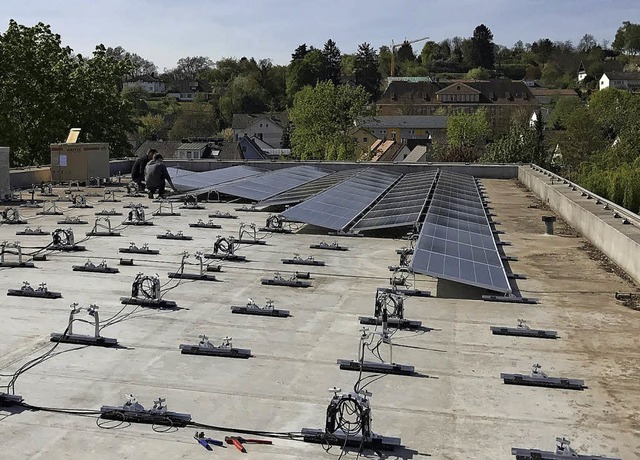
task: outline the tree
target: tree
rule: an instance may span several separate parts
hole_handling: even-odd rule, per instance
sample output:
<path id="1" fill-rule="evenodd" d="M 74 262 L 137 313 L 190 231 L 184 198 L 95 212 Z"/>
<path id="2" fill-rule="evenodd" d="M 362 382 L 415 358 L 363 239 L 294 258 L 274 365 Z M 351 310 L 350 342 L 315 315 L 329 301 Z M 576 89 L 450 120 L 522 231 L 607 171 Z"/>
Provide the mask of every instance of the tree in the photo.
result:
<path id="1" fill-rule="evenodd" d="M 578 97 L 563 97 L 558 100 L 555 105 L 548 119 L 548 125 L 556 130 L 567 130 L 567 121 L 569 117 L 574 111 L 584 107 L 584 105 Z"/>
<path id="2" fill-rule="evenodd" d="M 335 85 L 330 81 L 318 83 L 315 87 L 307 86 L 296 94 L 290 116 L 293 127 L 291 138 L 292 154 L 298 159 L 335 160 L 354 160 L 355 150 L 355 144 L 348 132 L 354 125 L 355 121 L 374 114 L 375 108 L 369 104 L 369 95 L 361 86 L 353 87 L 346 85 Z"/>
<path id="3" fill-rule="evenodd" d="M 481 24 L 475 28 L 472 39 L 471 40 L 473 48 L 473 67 L 483 67 L 487 69 L 494 69 L 495 60 L 494 51 L 493 35 L 490 29 L 483 24 Z"/>
<path id="4" fill-rule="evenodd" d="M 114 58 L 118 60 L 128 60 L 131 65 L 131 69 L 128 75 L 131 78 L 138 77 L 144 75 L 151 75 L 157 73 L 157 66 L 151 61 L 145 59 L 135 53 L 130 53 L 119 46 L 114 48 L 106 48 L 106 55 Z"/>
<path id="5" fill-rule="evenodd" d="M 266 92 L 253 77 L 241 75 L 235 78 L 219 101 L 221 114 L 227 126 L 231 124 L 234 113 L 261 113 L 269 109 Z"/>
<path id="6" fill-rule="evenodd" d="M 410 43 L 405 40 L 400 47 L 399 46 L 396 52 L 396 60 L 398 64 L 407 61 L 415 61 L 416 59 L 413 49 Z"/>
<path id="7" fill-rule="evenodd" d="M 536 120 L 532 127 L 527 113 L 524 112 L 513 117 L 510 124 L 508 132 L 487 147 L 482 161 L 494 163 L 534 163 L 542 167 L 546 167 L 548 160 L 544 143 L 544 126 L 541 115 L 538 111 Z"/>
<path id="8" fill-rule="evenodd" d="M 195 137 L 210 137 L 219 131 L 219 126 L 214 108 L 210 103 L 196 102 L 182 103 L 178 112 L 177 117 L 169 133 L 169 138 L 173 140 L 180 140 L 184 138 Z"/>
<path id="9" fill-rule="evenodd" d="M 472 114 L 461 112 L 449 116 L 447 122 L 447 137 L 448 145 L 446 153 L 441 159 L 444 161 L 466 161 L 464 162 L 476 161 L 480 156 L 483 147 L 490 132 L 490 127 L 486 113 L 483 109 L 481 109 Z"/>
<path id="10" fill-rule="evenodd" d="M 531 45 L 531 52 L 536 55 L 539 63 L 545 63 L 549 60 L 554 49 L 554 45 L 552 41 L 547 38 L 545 38 L 537 41 Z"/>
<path id="11" fill-rule="evenodd" d="M 310 50 L 311 49 L 308 49 L 306 44 L 302 44 L 297 47 L 294 51 L 291 58 L 291 62 L 298 61 L 304 59 L 304 58 Z"/>
<path id="12" fill-rule="evenodd" d="M 129 61 L 108 56 L 103 46 L 97 46 L 92 58 L 86 59 L 79 55 L 74 56 L 70 48 L 62 45 L 60 35 L 52 33 L 50 26 L 40 23 L 32 27 L 22 26 L 11 19 L 7 31 L 0 35 L 0 145 L 10 146 L 12 153 L 11 160 L 13 165 L 48 164 L 50 156 L 49 143 L 63 141 L 70 127 L 82 127 L 82 137 L 88 141 L 109 142 L 112 156 L 128 154 L 131 146 L 127 143 L 126 133 L 134 129 L 131 103 L 121 95 L 121 81 L 131 70 Z"/>
<path id="13" fill-rule="evenodd" d="M 314 86 L 322 79 L 324 63 L 324 58 L 320 50 L 312 49 L 305 54 L 304 58 L 293 60 L 289 66 L 286 79 L 286 94 L 290 101 L 293 101 L 295 94 L 307 85 Z"/>
<path id="14" fill-rule="evenodd" d="M 491 74 L 486 68 L 480 67 L 470 69 L 466 76 L 467 79 L 476 80 L 485 80 L 489 78 L 490 78 Z"/>
<path id="15" fill-rule="evenodd" d="M 213 62 L 210 58 L 202 56 L 195 56 L 191 57 L 185 57 L 178 60 L 175 68 L 164 73 L 171 81 L 176 82 L 182 80 L 196 80 L 204 73 L 210 71 L 213 67 Z"/>
<path id="16" fill-rule="evenodd" d="M 335 42 L 330 39 L 325 44 L 322 53 L 323 60 L 322 79 L 325 81 L 332 81 L 336 85 L 340 84 L 341 80 L 341 53 Z"/>
<path id="17" fill-rule="evenodd" d="M 359 45 L 354 64 L 354 76 L 355 84 L 362 86 L 369 95 L 370 99 L 374 101 L 380 97 L 381 83 L 382 78 L 379 69 L 379 63 L 377 54 L 370 44 L 365 42 Z"/>
<path id="18" fill-rule="evenodd" d="M 380 73 L 383 78 L 390 76 L 391 64 L 391 51 L 389 47 L 384 45 L 379 48 L 378 53 L 378 66 Z"/>
<path id="19" fill-rule="evenodd" d="M 625 21 L 621 27 L 617 31 L 612 46 L 615 50 L 632 54 L 638 54 L 640 51 L 640 24 L 637 24 Z"/>
<path id="20" fill-rule="evenodd" d="M 596 40 L 594 36 L 590 34 L 585 34 L 580 41 L 577 48 L 579 52 L 587 53 L 589 52 L 598 45 Z"/>

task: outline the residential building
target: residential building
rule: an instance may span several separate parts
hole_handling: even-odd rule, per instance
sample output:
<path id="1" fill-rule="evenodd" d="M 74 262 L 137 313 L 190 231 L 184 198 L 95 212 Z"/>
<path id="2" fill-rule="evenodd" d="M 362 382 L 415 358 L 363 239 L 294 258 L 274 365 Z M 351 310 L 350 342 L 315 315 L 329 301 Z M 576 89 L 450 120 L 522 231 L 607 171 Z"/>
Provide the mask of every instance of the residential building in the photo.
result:
<path id="1" fill-rule="evenodd" d="M 361 158 L 368 155 L 374 142 L 380 139 L 375 135 L 368 129 L 361 127 L 357 126 L 350 129 L 348 133 L 354 140 L 355 144 L 356 144 L 355 151 L 356 158 Z"/>
<path id="2" fill-rule="evenodd" d="M 212 156 L 213 149 L 211 143 L 197 142 L 190 142 L 186 143 L 183 143 L 177 148 L 176 153 L 176 157 L 179 159 L 199 159 L 208 157 Z M 220 150 L 216 149 L 215 151 L 219 154 Z"/>
<path id="3" fill-rule="evenodd" d="M 585 69 L 584 63 L 581 61 L 578 71 L 577 78 L 578 83 L 582 82 L 587 76 L 588 75 Z"/>
<path id="4" fill-rule="evenodd" d="M 418 145 L 414 147 L 414 148 L 408 156 L 401 161 L 408 163 L 417 163 L 424 162 L 428 161 L 429 157 L 429 151 L 427 146 Z"/>
<path id="5" fill-rule="evenodd" d="M 288 149 L 275 148 L 258 137 L 245 135 L 236 143 L 237 148 L 240 153 L 241 158 L 248 160 L 273 160 L 289 156 L 291 151 Z"/>
<path id="6" fill-rule="evenodd" d="M 378 138 L 385 140 L 392 140 L 405 143 L 411 148 L 416 145 L 431 145 L 434 140 L 438 141 L 446 139 L 447 120 L 447 116 L 427 115 L 396 115 L 386 116 L 382 115 L 367 119 L 359 123 L 362 128 L 366 128 Z"/>
<path id="7" fill-rule="evenodd" d="M 126 80 L 123 84 L 123 88 L 139 88 L 146 92 L 151 93 L 157 93 L 164 94 L 166 91 L 166 83 L 158 78 L 154 75 L 143 75 Z"/>
<path id="8" fill-rule="evenodd" d="M 135 152 L 135 156 L 138 157 L 143 155 L 147 153 L 149 149 L 155 149 L 159 153 L 165 158 L 175 158 L 177 149 L 183 144 L 179 141 L 145 141 L 137 148 Z"/>
<path id="9" fill-rule="evenodd" d="M 370 154 L 372 162 L 386 162 L 403 161 L 411 152 L 411 151 L 406 144 L 390 140 L 378 140 L 372 145 Z"/>
<path id="10" fill-rule="evenodd" d="M 545 123 L 551 113 L 552 112 L 556 102 L 560 99 L 567 98 L 579 99 L 580 97 L 577 91 L 573 89 L 553 89 L 542 87 L 536 80 L 532 85 L 528 85 L 531 92 L 539 104 L 539 109 L 533 112 L 530 119 L 533 127 L 538 117 L 538 112 L 542 117 L 542 121 Z"/>
<path id="11" fill-rule="evenodd" d="M 506 132 L 512 114 L 518 110 L 524 110 L 530 113 L 538 108 L 539 104 L 525 83 L 521 81 L 514 81 L 507 79 L 495 79 L 484 81 L 439 81 L 435 82 L 423 81 L 416 82 L 404 81 L 391 81 L 378 103 L 380 116 L 401 115 L 445 115 L 462 112 L 467 113 L 473 113 L 481 108 L 485 110 L 494 132 Z"/>
<path id="12" fill-rule="evenodd" d="M 175 98 L 178 102 L 192 102 L 200 93 L 208 101 L 209 90 L 209 86 L 206 82 L 197 80 L 182 80 L 184 81 L 179 81 L 172 84 L 167 93 L 167 97 Z"/>
<path id="13" fill-rule="evenodd" d="M 640 72 L 605 72 L 599 80 L 599 91 L 610 87 L 623 90 L 634 92 L 640 91 Z"/>
<path id="14" fill-rule="evenodd" d="M 232 121 L 233 139 L 236 143 L 245 136 L 252 137 L 256 137 L 266 142 L 274 148 L 282 148 L 281 142 L 283 132 L 289 123 L 287 112 L 278 112 L 280 113 L 256 114 L 234 114 Z"/>

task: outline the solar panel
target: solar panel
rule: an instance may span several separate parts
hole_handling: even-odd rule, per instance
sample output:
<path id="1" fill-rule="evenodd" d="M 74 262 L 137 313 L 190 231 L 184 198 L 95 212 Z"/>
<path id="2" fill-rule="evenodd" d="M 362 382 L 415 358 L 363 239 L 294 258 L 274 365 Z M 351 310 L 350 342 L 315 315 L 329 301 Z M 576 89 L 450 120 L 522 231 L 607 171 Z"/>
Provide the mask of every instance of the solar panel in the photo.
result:
<path id="1" fill-rule="evenodd" d="M 292 204 L 299 203 L 349 178 L 362 171 L 362 168 L 354 168 L 336 172 L 283 192 L 258 203 L 260 206 L 270 206 L 286 204 Z"/>
<path id="2" fill-rule="evenodd" d="M 503 264 L 497 249 L 496 243 L 473 177 L 447 172 L 441 172 L 436 185 L 433 196 L 414 251 L 412 266 L 414 271 L 432 276 L 504 293 L 512 293 Z"/>
<path id="3" fill-rule="evenodd" d="M 422 212 L 436 176 L 436 169 L 406 174 L 384 197 L 353 226 L 350 230 L 369 230 L 413 225 L 419 218 Z"/>
<path id="4" fill-rule="evenodd" d="M 334 230 L 342 230 L 369 206 L 402 175 L 398 173 L 393 173 L 367 168 L 354 176 L 283 212 L 282 216 L 291 221 L 302 222 Z"/>
<path id="5" fill-rule="evenodd" d="M 253 177 L 216 187 L 216 190 L 221 193 L 257 201 L 262 200 L 329 174 L 328 172 L 321 168 L 314 166 L 307 166 L 305 165 L 275 170 Z"/>
<path id="6" fill-rule="evenodd" d="M 242 165 L 235 166 L 194 173 L 188 174 L 184 174 L 183 171 L 177 168 L 168 168 L 170 174 L 173 182 L 179 191 L 194 191 L 197 193 L 203 193 L 217 185 L 239 179 L 264 173 L 264 170 L 252 166 Z M 171 173 L 176 172 L 175 176 Z"/>

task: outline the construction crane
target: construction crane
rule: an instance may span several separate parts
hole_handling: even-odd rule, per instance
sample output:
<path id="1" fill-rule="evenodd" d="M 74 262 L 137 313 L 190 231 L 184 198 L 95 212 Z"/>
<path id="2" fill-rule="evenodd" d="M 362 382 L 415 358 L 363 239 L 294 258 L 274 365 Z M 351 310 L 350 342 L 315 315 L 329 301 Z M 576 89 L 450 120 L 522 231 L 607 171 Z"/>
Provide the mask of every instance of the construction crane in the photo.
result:
<path id="1" fill-rule="evenodd" d="M 409 45 L 414 43 L 423 41 L 429 39 L 429 37 L 422 38 L 409 41 L 405 39 L 401 44 L 395 44 L 392 39 L 391 54 L 391 63 L 390 76 L 393 77 L 395 76 L 395 53 L 396 49 L 401 47 L 405 45 Z"/>

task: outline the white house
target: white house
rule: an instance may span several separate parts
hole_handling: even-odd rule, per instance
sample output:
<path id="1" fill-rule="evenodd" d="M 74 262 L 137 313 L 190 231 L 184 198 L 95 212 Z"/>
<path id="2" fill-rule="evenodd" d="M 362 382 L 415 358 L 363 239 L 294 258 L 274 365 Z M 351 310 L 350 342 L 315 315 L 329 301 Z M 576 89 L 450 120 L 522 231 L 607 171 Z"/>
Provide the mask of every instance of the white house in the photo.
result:
<path id="1" fill-rule="evenodd" d="M 599 80 L 599 90 L 602 90 L 611 87 L 619 89 L 631 91 L 633 92 L 640 91 L 640 72 L 605 72 Z"/>
<path id="2" fill-rule="evenodd" d="M 192 142 L 190 143 L 184 143 L 179 146 L 176 150 L 176 154 L 177 158 L 182 159 L 200 159 L 207 154 L 211 152 L 211 147 L 209 143 L 204 143 Z"/>
<path id="3" fill-rule="evenodd" d="M 145 91 L 149 93 L 166 93 L 166 84 L 153 75 L 143 75 L 128 80 L 123 83 L 123 87 L 126 88 L 138 87 Z"/>
<path id="4" fill-rule="evenodd" d="M 587 76 L 588 75 L 585 69 L 583 62 L 581 62 L 578 70 L 577 79 L 578 83 L 582 82 Z"/>
<path id="5" fill-rule="evenodd" d="M 287 127 L 289 122 L 287 114 L 283 112 L 282 113 L 262 114 L 234 114 L 232 122 L 233 139 L 236 143 L 245 136 L 257 138 L 267 143 L 273 148 L 279 149 L 282 148 L 281 142 L 283 131 Z"/>

